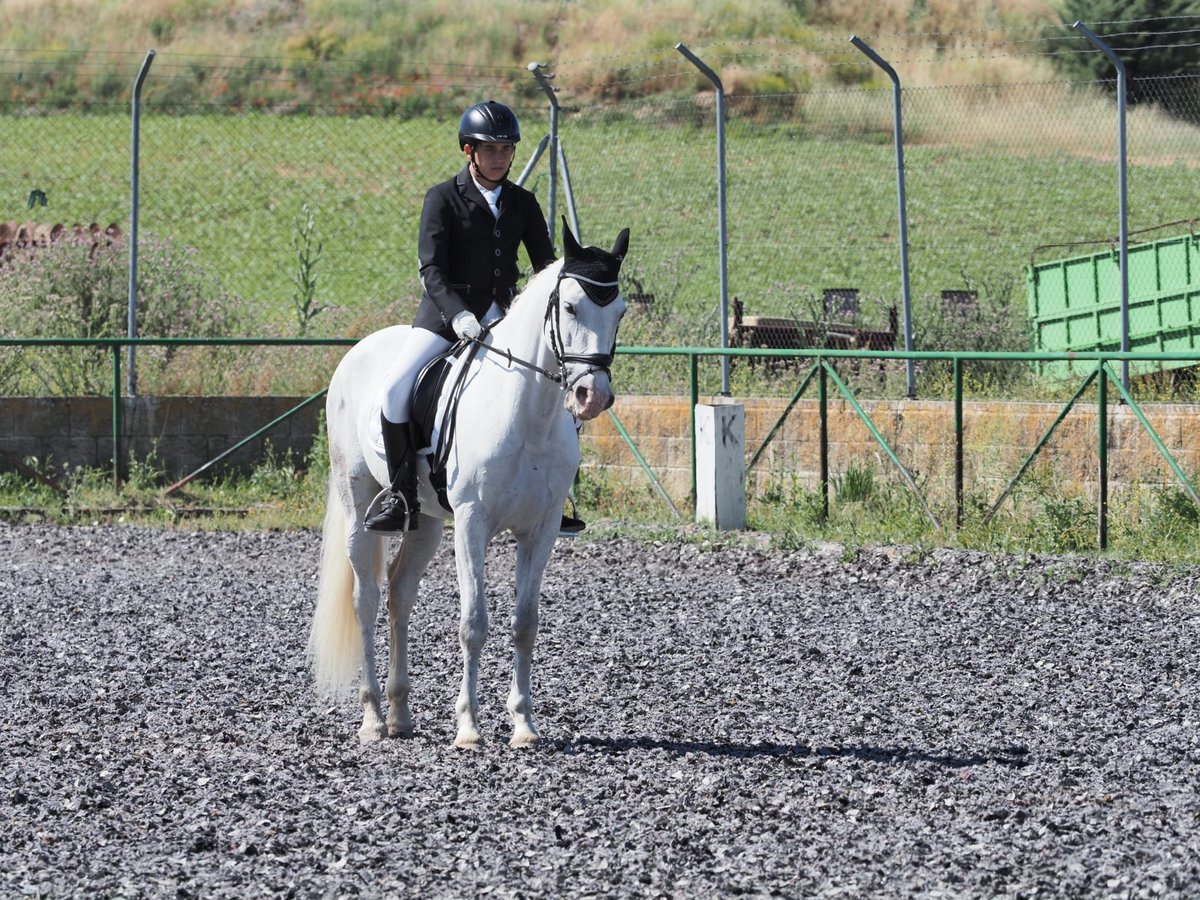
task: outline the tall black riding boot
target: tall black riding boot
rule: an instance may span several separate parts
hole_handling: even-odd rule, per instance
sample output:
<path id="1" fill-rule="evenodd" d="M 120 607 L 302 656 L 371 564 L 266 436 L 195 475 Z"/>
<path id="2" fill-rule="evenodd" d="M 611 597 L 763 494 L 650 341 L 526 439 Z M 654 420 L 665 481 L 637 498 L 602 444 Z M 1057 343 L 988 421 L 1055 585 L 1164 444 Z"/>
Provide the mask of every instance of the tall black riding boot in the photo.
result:
<path id="1" fill-rule="evenodd" d="M 391 492 L 383 501 L 378 512 L 366 519 L 363 524 L 367 530 L 385 532 L 412 531 L 418 528 L 419 503 L 417 494 L 415 449 L 411 441 L 410 425 L 392 423 L 381 415 L 382 435 L 386 455 Z"/>

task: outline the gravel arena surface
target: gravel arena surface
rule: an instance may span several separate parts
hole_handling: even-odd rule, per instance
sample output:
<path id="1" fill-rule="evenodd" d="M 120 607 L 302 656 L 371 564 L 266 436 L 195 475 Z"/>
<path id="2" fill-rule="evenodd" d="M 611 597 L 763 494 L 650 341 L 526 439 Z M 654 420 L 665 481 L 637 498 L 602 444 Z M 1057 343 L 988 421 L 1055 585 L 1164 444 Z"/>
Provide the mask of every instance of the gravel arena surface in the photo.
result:
<path id="1" fill-rule="evenodd" d="M 451 747 L 460 655 L 452 541 L 446 540 L 430 569 L 412 625 L 415 738 L 358 745 L 358 700 L 315 696 L 304 651 L 315 594 L 320 538 L 316 533 L 198 533 L 125 527 L 64 527 L 0 524 L 2 739 L 0 746 L 0 896 L 95 897 L 1200 897 L 1200 570 L 1081 558 L 1003 557 L 970 552 L 819 548 L 788 554 L 618 540 L 560 540 L 547 570 L 534 672 L 534 706 L 545 741 L 534 750 L 510 750 L 504 701 L 511 675 L 508 622 L 513 582 L 511 539 L 499 538 L 489 552 L 492 628 L 480 681 L 486 744 L 475 753 Z"/>

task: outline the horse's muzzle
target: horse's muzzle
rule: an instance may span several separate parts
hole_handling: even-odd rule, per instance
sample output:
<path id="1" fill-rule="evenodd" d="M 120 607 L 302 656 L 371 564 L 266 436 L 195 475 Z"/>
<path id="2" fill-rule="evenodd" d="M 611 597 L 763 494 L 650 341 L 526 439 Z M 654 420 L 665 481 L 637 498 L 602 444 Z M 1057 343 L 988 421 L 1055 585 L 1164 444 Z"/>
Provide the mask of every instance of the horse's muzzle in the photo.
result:
<path id="1" fill-rule="evenodd" d="M 581 420 L 591 420 L 613 406 L 615 399 L 607 378 L 586 378 L 577 383 L 567 392 L 565 407 L 573 416 Z"/>

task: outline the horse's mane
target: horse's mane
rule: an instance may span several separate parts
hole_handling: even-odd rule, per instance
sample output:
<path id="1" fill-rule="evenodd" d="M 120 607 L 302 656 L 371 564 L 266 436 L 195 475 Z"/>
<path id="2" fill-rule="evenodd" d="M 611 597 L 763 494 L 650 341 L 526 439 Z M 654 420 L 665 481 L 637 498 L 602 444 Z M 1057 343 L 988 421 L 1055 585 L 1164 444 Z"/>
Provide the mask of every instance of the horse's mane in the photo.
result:
<path id="1" fill-rule="evenodd" d="M 553 288 L 553 284 L 543 284 L 543 282 L 551 282 L 555 281 L 564 261 L 560 259 L 544 268 L 539 272 L 527 283 L 525 287 L 514 299 L 510 307 L 510 311 L 523 301 L 528 295 L 536 295 L 543 300 L 548 296 Z"/>

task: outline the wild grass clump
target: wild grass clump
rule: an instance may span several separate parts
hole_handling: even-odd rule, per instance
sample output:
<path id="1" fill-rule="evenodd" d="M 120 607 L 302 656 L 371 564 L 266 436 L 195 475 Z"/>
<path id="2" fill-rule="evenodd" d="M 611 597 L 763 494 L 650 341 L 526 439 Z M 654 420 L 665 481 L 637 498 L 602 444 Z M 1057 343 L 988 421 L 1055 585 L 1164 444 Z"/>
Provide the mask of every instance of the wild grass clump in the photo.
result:
<path id="1" fill-rule="evenodd" d="M 1036 469 L 985 523 L 996 497 L 968 495 L 962 528 L 955 529 L 953 508 L 943 503 L 933 510 L 942 527 L 935 528 L 923 503 L 890 471 L 861 458 L 831 477 L 828 516 L 820 488 L 793 474 L 772 475 L 747 502 L 748 536 L 694 525 L 689 504 L 674 511 L 646 481 L 632 482 L 586 460 L 572 491 L 578 512 L 590 525 L 582 540 L 627 536 L 649 541 L 686 541 L 715 547 L 747 541 L 782 552 L 833 542 L 851 553 L 864 546 L 893 545 L 922 550 L 940 546 L 1013 554 L 1089 555 L 1098 552 L 1095 498 L 1067 491 L 1044 469 Z M 167 479 L 154 455 L 130 463 L 125 481 L 115 489 L 110 470 L 77 468 L 56 490 L 47 471 L 41 480 L 22 473 L 0 472 L 0 519 L 65 523 L 147 523 L 213 530 L 319 528 L 324 509 L 328 451 L 322 427 L 310 453 L 302 459 L 268 449 L 261 461 L 247 469 L 217 472 L 167 494 Z M 1112 557 L 1170 563 L 1200 563 L 1200 510 L 1186 490 L 1175 485 L 1123 484 L 1110 496 L 1108 552 Z M 36 460 L 25 460 L 27 468 L 47 469 Z"/>
<path id="2" fill-rule="evenodd" d="M 1017 554 L 1093 554 L 1098 552 L 1098 517 L 1095 499 L 1069 491 L 1042 470 L 1035 470 L 989 519 L 996 496 L 967 495 L 963 525 L 956 529 L 953 503 L 940 503 L 933 510 L 942 527 L 935 529 L 919 499 L 891 473 L 858 460 L 831 478 L 828 517 L 824 513 L 821 489 L 796 475 L 773 475 L 748 499 L 748 529 L 769 535 L 771 547 L 784 550 L 797 549 L 820 543 L 835 542 L 851 550 L 868 545 L 892 545 L 925 548 L 941 546 Z M 1171 563 L 1200 562 L 1200 509 L 1186 490 L 1176 485 L 1122 484 L 1109 496 L 1109 554 L 1114 557 Z M 595 497 L 596 504 L 605 509 L 604 497 Z"/>

